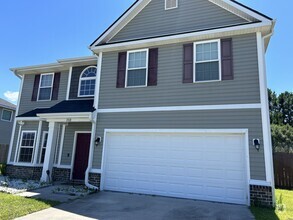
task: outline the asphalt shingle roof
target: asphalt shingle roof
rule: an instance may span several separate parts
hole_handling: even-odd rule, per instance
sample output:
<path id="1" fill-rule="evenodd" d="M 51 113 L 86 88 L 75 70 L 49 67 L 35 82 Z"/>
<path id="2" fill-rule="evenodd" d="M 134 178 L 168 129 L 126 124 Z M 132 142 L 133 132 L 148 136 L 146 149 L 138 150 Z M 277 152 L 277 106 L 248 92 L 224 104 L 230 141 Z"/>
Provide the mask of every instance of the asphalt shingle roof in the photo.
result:
<path id="1" fill-rule="evenodd" d="M 68 113 L 87 112 L 91 112 L 95 111 L 95 108 L 93 106 L 93 100 L 69 100 L 67 101 L 63 101 L 57 104 L 50 108 L 38 108 L 18 116 L 16 117 L 36 117 L 38 113 L 39 114 L 62 113 Z"/>
<path id="2" fill-rule="evenodd" d="M 3 107 L 14 110 L 16 109 L 16 105 L 13 104 L 5 100 L 0 98 L 0 107 Z"/>

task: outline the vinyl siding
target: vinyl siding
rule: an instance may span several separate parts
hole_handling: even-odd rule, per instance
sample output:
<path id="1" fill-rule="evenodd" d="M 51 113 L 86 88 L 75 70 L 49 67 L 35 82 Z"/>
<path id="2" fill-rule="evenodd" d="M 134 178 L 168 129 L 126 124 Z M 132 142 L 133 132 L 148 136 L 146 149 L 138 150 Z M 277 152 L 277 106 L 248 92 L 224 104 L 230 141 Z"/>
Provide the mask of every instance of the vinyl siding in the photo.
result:
<path id="1" fill-rule="evenodd" d="M 132 39 L 138 39 L 164 35 L 180 33 L 212 28 L 225 26 L 239 24 L 247 23 L 247 21 L 233 14 L 206 0 L 183 0 L 179 1 L 178 9 L 165 10 L 165 0 L 152 0 L 141 12 L 114 36 L 109 42 L 115 42 L 124 41 Z"/>
<path id="2" fill-rule="evenodd" d="M 118 52 L 113 52 L 103 53 L 102 71 L 100 93 L 99 107 L 102 109 L 111 108 L 151 107 L 166 106 L 195 105 L 239 104 L 256 103 L 260 103 L 259 79 L 258 74 L 257 49 L 256 35 L 254 34 L 247 35 L 233 36 L 233 43 L 234 75 L 234 80 L 228 80 L 216 82 L 196 83 L 182 84 L 183 70 L 183 44 L 176 44 L 161 46 L 159 47 L 158 66 L 158 77 L 157 86 L 153 86 L 140 88 L 116 88 L 117 69 L 118 59 Z"/>
<path id="3" fill-rule="evenodd" d="M 15 134 L 13 140 L 12 151 L 11 155 L 10 162 L 13 162 L 14 160 L 15 155 L 18 142 L 21 138 L 21 133 L 19 137 L 19 132 L 20 126 L 17 124 L 16 123 Z M 26 121 L 24 125 L 22 127 L 21 131 L 36 131 L 35 142 L 36 145 L 36 141 L 38 133 L 38 128 L 39 122 L 37 121 Z M 36 147 L 35 145 L 35 149 L 36 151 Z M 15 162 L 17 162 L 16 160 Z"/>
<path id="4" fill-rule="evenodd" d="M 66 128 L 65 132 L 63 149 L 61 159 L 61 165 L 71 165 L 71 161 L 73 152 L 74 145 L 73 147 L 74 141 L 75 131 L 89 131 L 91 134 L 91 127 L 92 127 L 91 123 L 69 123 L 69 124 Z"/>
<path id="5" fill-rule="evenodd" d="M 68 80 L 68 71 L 63 71 L 62 73 L 61 71 L 60 83 L 59 87 L 58 100 L 46 101 L 31 101 L 31 97 L 32 97 L 35 74 L 28 74 L 24 76 L 24 80 L 23 87 L 21 94 L 19 113 L 18 115 L 20 115 L 36 108 L 46 108 L 51 107 L 60 102 L 66 99 L 67 86 Z"/>
<path id="6" fill-rule="evenodd" d="M 262 133 L 261 109 L 253 109 L 251 110 L 220 110 L 198 111 L 153 112 L 127 113 L 104 113 L 98 114 L 97 132 L 96 136 L 104 137 L 104 129 L 249 129 L 249 143 L 250 159 L 251 179 L 265 180 L 265 169 Z M 102 149 L 102 145 L 95 149 L 93 163 L 93 168 L 101 168 Z M 256 151 L 252 144 L 252 140 L 255 138 L 259 138 L 261 143 L 260 152 Z"/>
<path id="7" fill-rule="evenodd" d="M 12 116 L 12 120 L 10 122 L 2 120 L 2 113 L 4 109 L 10 111 L 9 109 L 1 108 L 0 106 L 0 144 L 9 144 L 10 142 L 11 137 L 12 133 L 13 124 L 15 115 L 15 111 L 13 111 Z"/>
<path id="8" fill-rule="evenodd" d="M 92 97 L 78 97 L 79 89 L 79 82 L 80 76 L 83 70 L 89 66 L 81 66 L 79 67 L 74 67 L 72 70 L 71 83 L 70 88 L 69 99 L 88 99 Z"/>

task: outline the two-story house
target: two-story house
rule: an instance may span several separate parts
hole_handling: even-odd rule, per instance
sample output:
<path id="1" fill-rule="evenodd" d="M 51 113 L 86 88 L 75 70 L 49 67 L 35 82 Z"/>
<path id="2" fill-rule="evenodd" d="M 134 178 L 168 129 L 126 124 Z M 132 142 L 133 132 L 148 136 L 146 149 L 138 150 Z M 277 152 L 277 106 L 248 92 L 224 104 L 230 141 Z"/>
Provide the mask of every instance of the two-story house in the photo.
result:
<path id="1" fill-rule="evenodd" d="M 43 181 L 56 180 L 60 181 L 83 180 L 87 186 L 105 190 L 138 193 L 241 204 L 261 203 L 267 205 L 273 205 L 274 197 L 274 181 L 266 80 L 265 55 L 275 23 L 272 19 L 235 1 L 226 0 L 138 0 L 89 46 L 95 56 L 61 60 L 53 64 L 15 68 L 11 70 L 22 78 L 19 104 L 9 152 L 7 172 L 14 177 L 39 179 Z"/>
<path id="2" fill-rule="evenodd" d="M 8 148 L 10 141 L 12 132 L 13 122 L 14 122 L 16 106 L 13 104 L 5 100 L 0 98 L 0 146 L 0 163 L 6 163 L 7 158 Z"/>

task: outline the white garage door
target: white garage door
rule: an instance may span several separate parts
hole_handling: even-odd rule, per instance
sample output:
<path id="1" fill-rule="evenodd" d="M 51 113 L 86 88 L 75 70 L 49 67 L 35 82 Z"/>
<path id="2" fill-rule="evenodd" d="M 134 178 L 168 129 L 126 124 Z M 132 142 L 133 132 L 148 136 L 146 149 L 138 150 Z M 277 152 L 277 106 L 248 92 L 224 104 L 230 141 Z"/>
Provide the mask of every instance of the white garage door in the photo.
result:
<path id="1" fill-rule="evenodd" d="M 224 202 L 240 204 L 247 204 L 247 183 L 244 139 L 244 135 L 230 134 L 207 134 L 185 133 L 132 133 L 108 133 L 106 139 L 104 166 L 103 189 L 105 190 L 137 193 L 204 200 Z"/>

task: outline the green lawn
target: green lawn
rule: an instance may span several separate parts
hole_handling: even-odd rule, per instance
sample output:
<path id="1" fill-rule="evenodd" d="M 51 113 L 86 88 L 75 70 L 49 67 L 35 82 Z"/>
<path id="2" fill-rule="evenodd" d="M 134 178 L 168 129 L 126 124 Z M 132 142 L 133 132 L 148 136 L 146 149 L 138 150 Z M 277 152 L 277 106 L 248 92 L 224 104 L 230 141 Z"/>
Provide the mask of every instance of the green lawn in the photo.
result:
<path id="1" fill-rule="evenodd" d="M 3 220 L 7 220 L 26 215 L 34 212 L 54 206 L 59 204 L 58 202 L 48 201 L 43 201 L 35 199 L 26 198 L 18 196 L 2 193 L 0 193 L 0 219 Z"/>
<path id="2" fill-rule="evenodd" d="M 256 218 L 256 220 L 293 220 L 293 191 L 285 190 L 281 190 L 277 189 L 276 192 L 276 199 L 279 200 L 281 193 L 284 201 L 282 202 L 285 206 L 285 207 L 284 211 L 280 211 L 278 210 L 254 207 L 251 207 L 251 210 L 254 215 Z"/>

